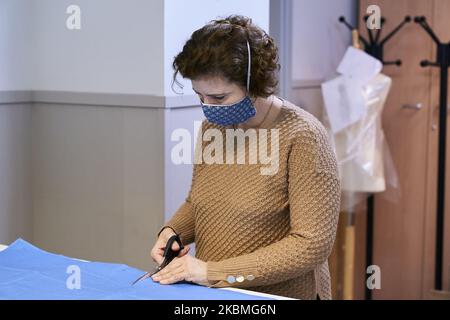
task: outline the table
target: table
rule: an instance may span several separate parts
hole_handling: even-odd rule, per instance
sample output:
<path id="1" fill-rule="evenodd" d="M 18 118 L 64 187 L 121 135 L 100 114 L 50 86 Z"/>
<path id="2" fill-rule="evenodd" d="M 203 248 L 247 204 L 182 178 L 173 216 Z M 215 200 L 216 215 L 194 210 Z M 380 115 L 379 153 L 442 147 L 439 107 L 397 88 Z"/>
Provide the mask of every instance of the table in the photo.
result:
<path id="1" fill-rule="evenodd" d="M 264 299 L 287 300 L 293 300 L 293 299 L 286 297 L 268 294 L 243 289 L 235 288 L 219 288 L 215 289 L 203 288 L 203 290 L 219 290 L 223 292 L 228 292 L 226 296 L 230 296 L 230 294 L 235 293 L 236 299 L 244 298 L 245 299 L 261 299 L 266 300 Z M 180 287 L 180 290 L 186 290 L 191 288 L 188 286 L 195 287 L 201 287 L 201 286 L 184 285 Z M 0 244 L 0 251 L 5 250 L 9 246 Z M 77 259 L 73 259 L 81 262 L 89 264 L 89 261 Z M 200 288 L 194 288 L 197 290 Z M 164 287 L 169 287 L 168 285 Z M 26 242 L 24 241 L 26 245 Z"/>

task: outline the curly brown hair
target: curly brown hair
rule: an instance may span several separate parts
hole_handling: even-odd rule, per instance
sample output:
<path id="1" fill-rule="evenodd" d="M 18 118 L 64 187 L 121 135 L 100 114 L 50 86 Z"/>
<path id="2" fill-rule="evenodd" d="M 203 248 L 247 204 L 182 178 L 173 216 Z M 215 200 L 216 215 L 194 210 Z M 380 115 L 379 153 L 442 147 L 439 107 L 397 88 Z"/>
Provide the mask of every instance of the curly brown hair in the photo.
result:
<path id="1" fill-rule="evenodd" d="M 182 51 L 174 58 L 173 65 L 174 72 L 172 84 L 172 91 L 174 82 L 183 87 L 176 79 L 178 71 L 185 78 L 193 80 L 209 76 L 216 76 L 223 77 L 230 82 L 246 88 L 247 82 L 248 50 L 246 41 L 249 41 L 251 53 L 250 95 L 263 97 L 267 97 L 278 92 L 278 72 L 280 68 L 278 53 L 278 49 L 273 39 L 263 29 L 252 23 L 251 18 L 238 15 L 231 15 L 223 19 L 212 20 L 206 25 L 192 33 L 191 37 L 185 44 Z"/>

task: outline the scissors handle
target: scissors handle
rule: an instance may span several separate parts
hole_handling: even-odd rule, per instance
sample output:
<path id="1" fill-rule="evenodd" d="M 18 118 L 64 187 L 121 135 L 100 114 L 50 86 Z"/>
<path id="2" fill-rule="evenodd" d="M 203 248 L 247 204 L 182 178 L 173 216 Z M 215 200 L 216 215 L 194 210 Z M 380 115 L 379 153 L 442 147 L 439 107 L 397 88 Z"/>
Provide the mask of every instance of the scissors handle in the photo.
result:
<path id="1" fill-rule="evenodd" d="M 160 266 L 160 270 L 168 265 L 174 258 L 178 256 L 179 253 L 184 247 L 178 234 L 174 234 L 176 235 L 171 236 L 168 241 L 165 247 L 163 255 L 164 256 L 164 260 Z M 176 251 L 172 249 L 172 246 L 174 242 L 178 243 L 180 248 Z"/>
<path id="2" fill-rule="evenodd" d="M 168 265 L 174 258 L 178 256 L 178 254 L 184 247 L 178 234 L 174 234 L 176 235 L 171 236 L 167 242 L 167 243 L 164 249 L 164 254 L 163 252 L 164 259 L 160 266 L 153 272 L 148 272 L 143 275 L 134 281 L 132 284 L 133 285 L 138 282 L 142 280 L 146 279 L 150 277 L 154 274 L 158 272 Z M 178 243 L 180 248 L 176 251 L 172 249 L 172 246 L 174 242 Z"/>

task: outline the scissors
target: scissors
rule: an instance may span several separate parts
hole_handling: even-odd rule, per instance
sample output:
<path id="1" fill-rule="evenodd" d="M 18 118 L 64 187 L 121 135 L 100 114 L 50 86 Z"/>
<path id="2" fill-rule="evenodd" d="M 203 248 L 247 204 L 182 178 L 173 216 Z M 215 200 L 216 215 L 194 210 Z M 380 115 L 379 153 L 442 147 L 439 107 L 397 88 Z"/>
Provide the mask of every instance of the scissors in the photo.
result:
<path id="1" fill-rule="evenodd" d="M 178 254 L 184 247 L 182 243 L 178 234 L 174 234 L 176 235 L 171 236 L 168 241 L 164 249 L 164 254 L 163 252 L 164 259 L 160 266 L 157 267 L 155 271 L 146 273 L 134 281 L 132 284 L 133 285 L 138 282 L 142 280 L 146 279 L 152 276 L 161 270 L 169 264 L 174 258 L 178 256 Z M 175 241 L 179 244 L 180 249 L 177 251 L 172 250 L 172 246 Z"/>

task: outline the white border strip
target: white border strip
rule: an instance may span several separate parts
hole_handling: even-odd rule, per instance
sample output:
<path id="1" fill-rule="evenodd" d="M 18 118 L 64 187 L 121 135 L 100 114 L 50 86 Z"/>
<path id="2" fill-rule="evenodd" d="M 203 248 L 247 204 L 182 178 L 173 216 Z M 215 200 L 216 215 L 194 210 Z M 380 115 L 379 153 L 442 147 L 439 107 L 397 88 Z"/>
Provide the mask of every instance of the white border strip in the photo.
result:
<path id="1" fill-rule="evenodd" d="M 299 300 L 297 299 L 292 298 L 276 295 L 270 294 L 254 291 L 244 289 L 236 288 L 219 288 L 217 289 L 233 291 L 241 293 L 249 294 L 250 295 L 263 297 L 270 298 L 277 300 Z"/>

